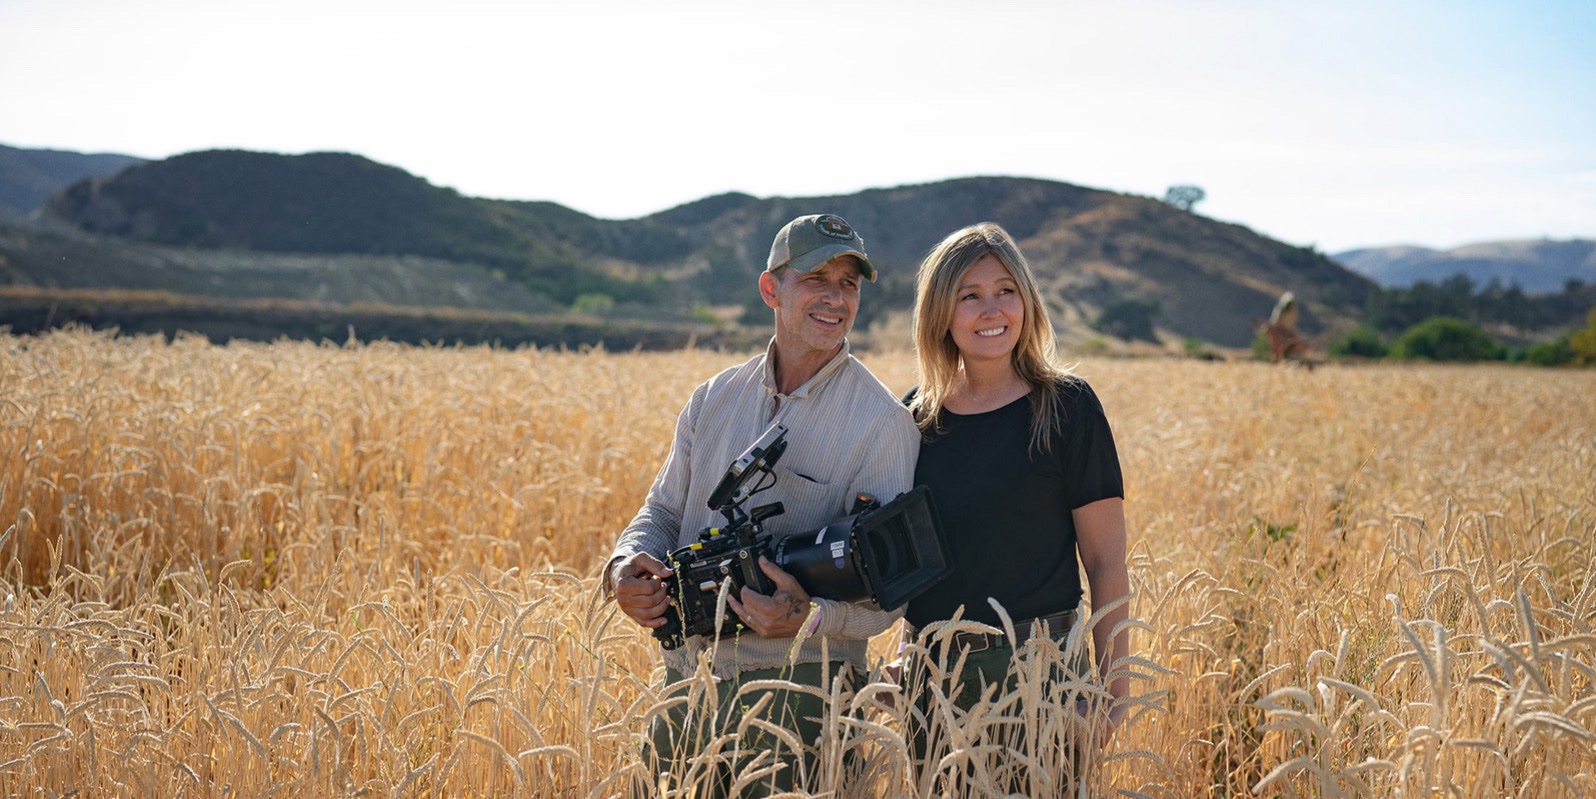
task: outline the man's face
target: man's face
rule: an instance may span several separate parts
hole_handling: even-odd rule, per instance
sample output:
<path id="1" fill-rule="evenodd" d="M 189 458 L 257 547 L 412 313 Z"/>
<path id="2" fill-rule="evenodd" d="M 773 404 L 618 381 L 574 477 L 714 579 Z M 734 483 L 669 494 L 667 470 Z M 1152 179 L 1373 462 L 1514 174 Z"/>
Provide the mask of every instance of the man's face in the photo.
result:
<path id="1" fill-rule="evenodd" d="M 857 260 L 851 256 L 840 256 L 806 274 L 784 267 L 781 276 L 766 272 L 761 277 L 761 290 L 767 304 L 776 310 L 776 343 L 800 356 L 807 354 L 830 354 L 836 351 L 850 330 L 858 308 L 862 278 Z"/>

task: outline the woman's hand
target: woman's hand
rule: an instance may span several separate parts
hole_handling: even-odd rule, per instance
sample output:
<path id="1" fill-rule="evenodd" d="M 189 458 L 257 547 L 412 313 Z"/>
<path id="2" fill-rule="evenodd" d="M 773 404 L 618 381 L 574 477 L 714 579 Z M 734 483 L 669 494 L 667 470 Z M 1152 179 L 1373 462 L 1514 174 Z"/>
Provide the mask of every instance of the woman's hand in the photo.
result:
<path id="1" fill-rule="evenodd" d="M 889 710 L 895 710 L 898 695 L 902 692 L 902 683 L 904 664 L 902 657 L 882 665 L 880 672 L 881 681 L 895 685 L 900 686 L 900 690 L 896 692 L 890 691 L 881 691 L 875 694 L 875 700 Z"/>
<path id="2" fill-rule="evenodd" d="M 902 674 L 904 666 L 902 659 L 900 658 L 883 665 L 881 669 L 881 675 L 884 681 L 900 685 L 902 684 Z"/>

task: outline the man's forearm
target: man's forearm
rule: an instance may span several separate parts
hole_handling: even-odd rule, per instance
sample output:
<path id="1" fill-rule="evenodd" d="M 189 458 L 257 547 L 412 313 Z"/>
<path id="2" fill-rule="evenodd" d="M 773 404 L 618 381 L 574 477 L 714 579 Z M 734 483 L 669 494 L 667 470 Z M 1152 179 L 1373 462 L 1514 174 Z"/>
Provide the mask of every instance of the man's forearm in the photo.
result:
<path id="1" fill-rule="evenodd" d="M 816 605 L 808 623 L 809 635 L 816 637 L 824 636 L 867 639 L 885 630 L 900 618 L 903 612 L 901 608 L 894 611 L 883 611 L 871 605 L 815 597 L 812 601 Z"/>

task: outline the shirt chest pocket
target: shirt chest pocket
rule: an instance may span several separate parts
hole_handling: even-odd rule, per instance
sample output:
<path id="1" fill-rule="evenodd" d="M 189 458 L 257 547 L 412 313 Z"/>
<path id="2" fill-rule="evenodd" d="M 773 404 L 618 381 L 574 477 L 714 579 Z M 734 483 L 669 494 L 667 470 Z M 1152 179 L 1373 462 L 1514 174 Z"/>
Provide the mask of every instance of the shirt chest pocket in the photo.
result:
<path id="1" fill-rule="evenodd" d="M 779 501 L 783 503 L 785 527 L 795 522 L 807 524 L 820 520 L 824 522 L 837 514 L 837 506 L 842 502 L 835 496 L 841 481 L 832 481 L 827 474 L 812 469 L 792 468 L 784 464 L 777 464 L 774 470 L 777 478 L 775 485 L 769 493 L 767 502 Z"/>

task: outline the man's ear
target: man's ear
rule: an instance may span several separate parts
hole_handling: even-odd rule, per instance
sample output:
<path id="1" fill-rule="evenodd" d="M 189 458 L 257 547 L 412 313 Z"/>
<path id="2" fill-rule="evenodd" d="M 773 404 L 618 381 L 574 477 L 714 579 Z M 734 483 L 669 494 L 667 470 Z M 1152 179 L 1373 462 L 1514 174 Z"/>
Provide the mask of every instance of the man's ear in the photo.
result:
<path id="1" fill-rule="evenodd" d="M 761 296 L 768 307 L 775 309 L 779 307 L 779 303 L 776 291 L 778 284 L 778 277 L 772 272 L 762 272 L 759 279 L 759 288 Z"/>

